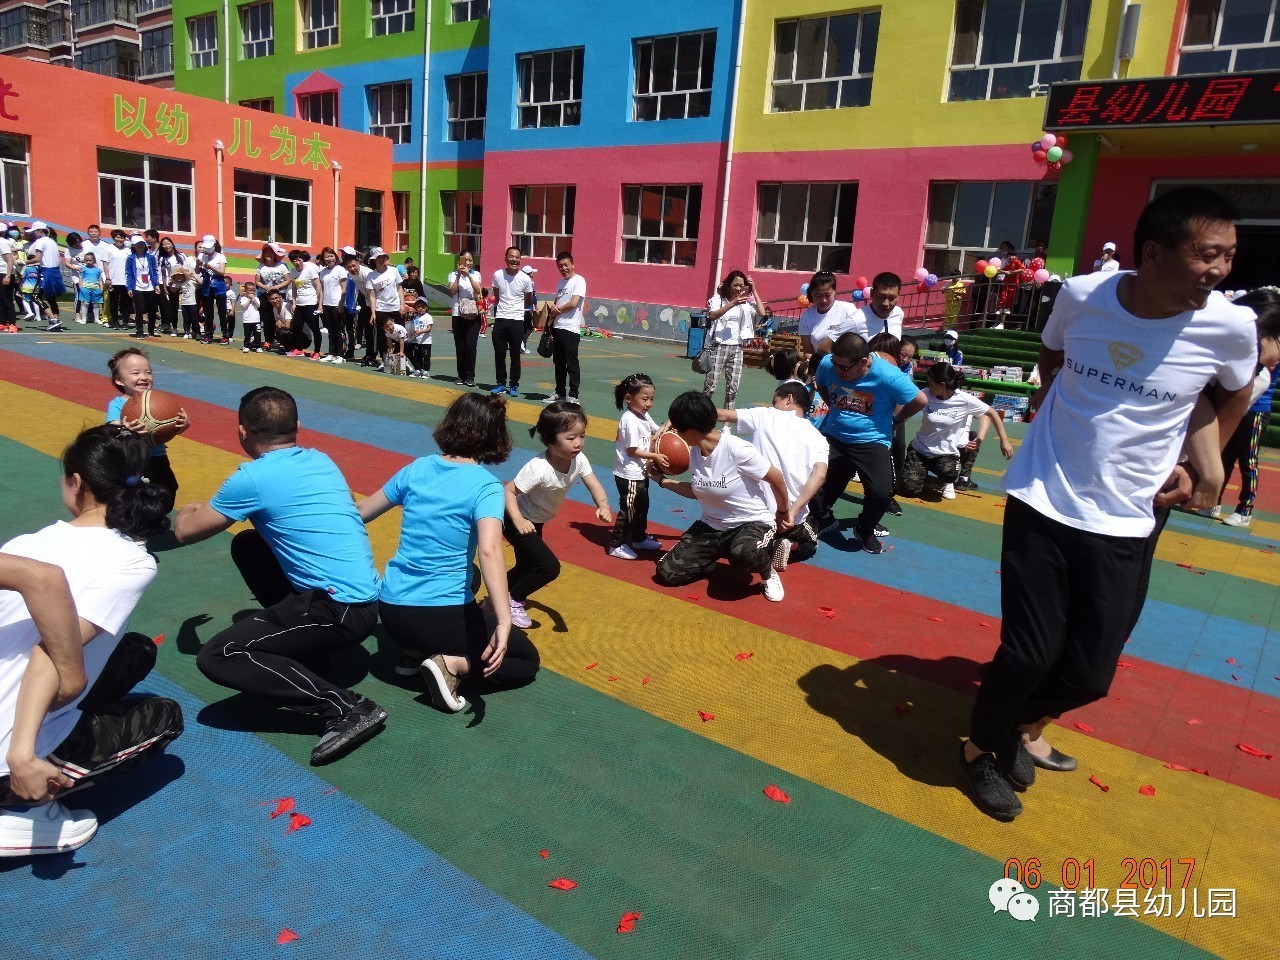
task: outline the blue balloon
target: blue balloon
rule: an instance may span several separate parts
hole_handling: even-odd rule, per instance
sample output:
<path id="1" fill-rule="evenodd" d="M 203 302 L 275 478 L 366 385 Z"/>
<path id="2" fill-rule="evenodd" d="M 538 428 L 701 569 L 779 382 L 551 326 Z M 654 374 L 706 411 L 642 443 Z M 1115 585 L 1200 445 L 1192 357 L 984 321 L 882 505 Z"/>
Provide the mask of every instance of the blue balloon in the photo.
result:
<path id="1" fill-rule="evenodd" d="M 852 292 L 852 298 L 854 302 L 860 302 L 864 299 L 864 295 L 863 290 L 857 289 Z"/>
<path id="2" fill-rule="evenodd" d="M 935 274 L 931 273 L 926 276 L 925 281 L 924 281 L 927 287 L 934 287 L 938 282 L 938 278 Z"/>
<path id="3" fill-rule="evenodd" d="M 807 295 L 809 287 L 809 283 L 805 283 L 801 284 L 800 289 L 800 295 Z"/>

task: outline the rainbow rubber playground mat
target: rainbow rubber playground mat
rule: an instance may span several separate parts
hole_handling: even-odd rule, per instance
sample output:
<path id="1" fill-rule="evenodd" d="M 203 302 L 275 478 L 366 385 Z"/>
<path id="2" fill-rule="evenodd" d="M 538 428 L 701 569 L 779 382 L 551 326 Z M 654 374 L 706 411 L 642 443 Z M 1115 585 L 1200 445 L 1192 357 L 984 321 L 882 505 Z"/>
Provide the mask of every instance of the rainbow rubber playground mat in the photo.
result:
<path id="1" fill-rule="evenodd" d="M 544 670 L 529 688 L 474 699 L 466 713 L 445 716 L 430 707 L 421 681 L 394 676 L 396 651 L 381 632 L 332 665 L 334 679 L 374 698 L 391 712 L 385 731 L 343 760 L 317 769 L 306 763 L 319 729 L 312 722 L 210 684 L 194 666 L 197 647 L 253 605 L 228 556 L 229 534 L 183 549 L 156 542 L 159 573 L 131 625 L 160 640 L 158 669 L 142 688 L 181 701 L 188 728 L 160 759 L 71 799 L 100 817 L 98 837 L 70 856 L 0 861 L 0 927 L 7 957 L 598 958 L 1235 958 L 1277 957 L 1280 873 L 1274 847 L 1280 811 L 1280 671 L 1280 644 L 1272 631 L 1280 574 L 1280 464 L 1268 453 L 1252 530 L 1176 514 L 1160 542 L 1149 599 L 1109 697 L 1050 728 L 1052 742 L 1081 761 L 1074 774 L 1040 773 L 1018 821 L 1004 826 L 981 815 L 962 792 L 956 758 L 981 666 L 998 645 L 999 617 L 999 452 L 989 443 L 978 466 L 981 490 L 946 503 L 909 501 L 878 558 L 826 543 L 813 561 L 786 570 L 784 603 L 767 603 L 755 583 L 723 566 L 709 580 L 670 590 L 654 584 L 652 563 L 613 560 L 581 486 L 545 532 L 565 567 L 529 605 Z M 371 492 L 411 459 L 434 451 L 430 431 L 457 391 L 449 380 L 419 381 L 165 338 L 147 342 L 158 388 L 184 396 L 193 427 L 169 447 L 184 501 L 208 498 L 240 461 L 235 406 L 246 389 L 273 383 L 298 397 L 304 443 L 331 454 L 357 493 Z M 112 393 L 104 361 L 127 342 L 115 333 L 78 332 L 0 338 L 3 539 L 60 519 L 57 454 L 81 427 L 99 422 Z M 592 418 L 587 451 L 608 491 L 616 418 L 611 385 L 641 369 L 658 382 L 656 413 L 699 380 L 673 347 L 613 340 L 584 341 L 584 405 Z M 536 451 L 526 432 L 551 385 L 550 362 L 528 355 L 522 400 L 509 405 L 516 451 L 494 471 L 506 480 Z M 698 515 L 695 503 L 654 489 L 650 521 L 667 544 Z M 394 511 L 369 527 L 380 566 L 395 550 L 399 520 Z M 770 378 L 747 370 L 741 405 L 766 401 Z M 1006 905 L 991 886 L 1008 874 L 1031 894 Z M 440 335 L 435 372 L 453 373 L 452 338 Z M 847 521 L 859 507 L 847 498 L 836 511 Z M 481 378 L 493 364 L 482 340 Z"/>

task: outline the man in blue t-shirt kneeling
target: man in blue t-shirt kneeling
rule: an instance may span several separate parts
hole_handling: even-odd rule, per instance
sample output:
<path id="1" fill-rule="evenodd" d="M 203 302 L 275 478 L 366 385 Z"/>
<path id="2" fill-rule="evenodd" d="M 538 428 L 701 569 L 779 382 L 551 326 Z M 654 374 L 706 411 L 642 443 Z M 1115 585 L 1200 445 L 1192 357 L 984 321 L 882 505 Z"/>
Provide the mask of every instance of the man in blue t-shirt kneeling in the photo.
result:
<path id="1" fill-rule="evenodd" d="M 895 365 L 869 352 L 867 341 L 857 333 L 849 332 L 838 337 L 830 353 L 820 361 L 815 377 L 817 389 L 829 408 L 821 427 L 830 447 L 827 475 L 821 493 L 822 515 L 813 522 L 820 535 L 834 530 L 837 524 L 831 510 L 856 472 L 864 489 L 862 511 L 855 524 L 855 534 L 864 552 L 879 555 L 884 549 L 879 539 L 886 531 L 876 532 L 895 490 L 891 446 L 894 423 L 904 421 L 925 407 L 928 400 L 911 379 Z"/>
<path id="2" fill-rule="evenodd" d="M 327 725 L 310 758 L 314 766 L 335 760 L 379 732 L 388 713 L 371 699 L 333 685 L 311 669 L 318 660 L 363 643 L 376 624 L 379 583 L 369 539 L 342 473 L 324 452 L 297 446 L 298 417 L 296 402 L 286 391 L 262 386 L 243 396 L 239 409 L 239 439 L 250 459 L 229 477 L 209 503 L 187 503 L 175 517 L 174 530 L 180 544 L 196 543 L 228 529 L 236 521 L 251 520 L 254 529 L 239 532 L 231 542 L 231 556 L 264 612 L 244 618 L 223 630 L 202 647 L 196 663 L 204 674 L 217 683 L 323 719 Z"/>

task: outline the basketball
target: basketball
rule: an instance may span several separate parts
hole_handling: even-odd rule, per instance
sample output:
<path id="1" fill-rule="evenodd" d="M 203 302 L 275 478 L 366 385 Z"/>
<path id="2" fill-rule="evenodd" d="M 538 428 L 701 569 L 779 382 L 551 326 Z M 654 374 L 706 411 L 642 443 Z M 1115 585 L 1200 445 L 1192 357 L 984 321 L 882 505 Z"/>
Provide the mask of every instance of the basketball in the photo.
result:
<path id="1" fill-rule="evenodd" d="M 651 446 L 652 452 L 660 454 L 667 458 L 669 465 L 669 469 L 662 471 L 666 476 L 674 476 L 682 474 L 688 470 L 690 462 L 690 451 L 688 446 L 680 436 L 672 431 L 657 436 Z"/>
<path id="2" fill-rule="evenodd" d="M 128 398 L 122 410 L 122 421 L 140 420 L 153 444 L 166 443 L 180 432 L 177 425 L 182 404 L 178 397 L 155 389 L 151 389 L 134 395 Z"/>

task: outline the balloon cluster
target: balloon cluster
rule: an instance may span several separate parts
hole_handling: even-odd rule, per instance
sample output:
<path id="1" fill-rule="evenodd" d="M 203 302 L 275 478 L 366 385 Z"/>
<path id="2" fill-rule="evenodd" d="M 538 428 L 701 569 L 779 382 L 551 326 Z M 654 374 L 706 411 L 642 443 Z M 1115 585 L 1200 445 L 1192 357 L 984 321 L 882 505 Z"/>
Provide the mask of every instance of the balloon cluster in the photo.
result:
<path id="1" fill-rule="evenodd" d="M 802 309 L 809 307 L 810 302 L 808 297 L 809 283 L 806 282 L 800 285 L 800 294 L 797 298 L 797 305 Z"/>
<path id="2" fill-rule="evenodd" d="M 1031 144 L 1032 156 L 1035 163 L 1047 166 L 1048 170 L 1056 172 L 1073 159 L 1073 153 L 1066 148 L 1068 140 L 1067 135 L 1063 134 L 1057 135 L 1050 133 L 1044 133 L 1041 138 Z"/>
<path id="3" fill-rule="evenodd" d="M 917 291 L 922 293 L 935 287 L 939 281 L 937 275 L 930 272 L 925 267 L 921 266 L 915 272 L 914 276 L 918 282 Z"/>
<path id="4" fill-rule="evenodd" d="M 1043 283 L 1049 279 L 1050 275 L 1043 258 L 1038 257 L 1031 259 L 1029 263 L 1024 265 L 1022 261 L 1016 257 L 1012 257 L 1006 262 L 994 257 L 989 260 L 977 260 L 974 265 L 975 272 L 989 279 L 994 279 L 1004 271 L 1003 283 Z"/>

